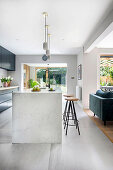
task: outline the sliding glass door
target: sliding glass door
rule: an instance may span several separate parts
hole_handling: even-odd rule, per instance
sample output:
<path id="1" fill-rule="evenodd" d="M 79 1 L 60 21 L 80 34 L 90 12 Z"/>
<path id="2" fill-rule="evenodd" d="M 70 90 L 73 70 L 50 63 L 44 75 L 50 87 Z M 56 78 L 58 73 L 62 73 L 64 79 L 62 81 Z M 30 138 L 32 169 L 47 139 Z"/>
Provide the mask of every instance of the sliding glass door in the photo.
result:
<path id="1" fill-rule="evenodd" d="M 60 89 L 63 91 L 61 92 L 65 92 L 67 91 L 66 84 L 66 78 L 67 68 L 63 67 L 65 68 L 51 68 L 47 67 L 49 68 L 37 68 L 36 71 L 36 79 L 41 85 L 41 87 L 50 87 Z"/>

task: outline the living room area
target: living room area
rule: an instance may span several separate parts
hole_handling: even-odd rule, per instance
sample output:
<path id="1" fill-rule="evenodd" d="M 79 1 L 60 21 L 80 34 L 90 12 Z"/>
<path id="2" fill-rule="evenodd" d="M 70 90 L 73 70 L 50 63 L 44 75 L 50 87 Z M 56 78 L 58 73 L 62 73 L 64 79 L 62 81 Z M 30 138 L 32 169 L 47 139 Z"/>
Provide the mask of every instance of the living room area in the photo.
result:
<path id="1" fill-rule="evenodd" d="M 89 49 L 88 48 L 86 55 L 82 50 L 79 54 L 77 59 L 78 63 L 83 65 L 83 72 L 82 77 L 83 77 L 82 81 L 78 80 L 78 84 L 82 87 L 82 99 L 79 103 L 83 108 L 85 112 L 91 119 L 102 132 L 106 135 L 109 140 L 113 143 L 113 44 L 113 23 L 110 24 L 98 38 L 98 40 L 96 39 Z"/>

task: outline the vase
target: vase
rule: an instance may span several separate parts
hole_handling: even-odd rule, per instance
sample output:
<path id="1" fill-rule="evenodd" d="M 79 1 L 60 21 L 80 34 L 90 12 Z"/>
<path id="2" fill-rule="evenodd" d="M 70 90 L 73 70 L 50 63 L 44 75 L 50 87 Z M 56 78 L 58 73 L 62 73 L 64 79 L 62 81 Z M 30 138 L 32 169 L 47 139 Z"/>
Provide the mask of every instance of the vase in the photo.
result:
<path id="1" fill-rule="evenodd" d="M 3 85 L 3 87 L 8 87 L 8 83 L 6 82 L 4 82 Z"/>
<path id="2" fill-rule="evenodd" d="M 9 86 L 10 88 L 11 82 L 6 83 L 8 84 L 8 88 Z"/>

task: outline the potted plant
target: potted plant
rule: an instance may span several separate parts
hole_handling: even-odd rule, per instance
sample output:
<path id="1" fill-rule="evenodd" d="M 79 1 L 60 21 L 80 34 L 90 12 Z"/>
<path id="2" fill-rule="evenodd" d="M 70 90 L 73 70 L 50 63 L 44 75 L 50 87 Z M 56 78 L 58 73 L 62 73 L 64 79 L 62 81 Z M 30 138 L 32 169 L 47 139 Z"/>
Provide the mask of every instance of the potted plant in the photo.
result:
<path id="1" fill-rule="evenodd" d="M 40 83 L 36 81 L 33 81 L 33 79 L 31 79 L 27 82 L 29 83 L 29 87 L 32 88 L 36 86 L 39 86 L 40 88 Z"/>
<path id="2" fill-rule="evenodd" d="M 9 76 L 7 77 L 3 77 L 0 79 L 3 84 L 3 87 L 10 87 L 10 84 L 13 79 L 13 78 Z"/>

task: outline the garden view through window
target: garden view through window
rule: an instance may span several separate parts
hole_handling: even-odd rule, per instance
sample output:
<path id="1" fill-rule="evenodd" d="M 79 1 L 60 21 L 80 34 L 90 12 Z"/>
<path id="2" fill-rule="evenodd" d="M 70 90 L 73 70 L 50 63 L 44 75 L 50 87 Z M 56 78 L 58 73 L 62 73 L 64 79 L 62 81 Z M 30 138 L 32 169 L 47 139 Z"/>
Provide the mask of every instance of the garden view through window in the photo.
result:
<path id="1" fill-rule="evenodd" d="M 101 56 L 100 59 L 100 85 L 103 86 L 113 86 L 113 56 Z"/>
<path id="2" fill-rule="evenodd" d="M 32 64 L 24 64 L 23 67 L 23 81 L 24 89 L 29 89 L 38 86 L 43 89 L 46 88 L 58 89 L 65 93 L 67 92 L 67 64 L 63 63 L 55 64 L 54 63 L 48 64 L 34 64 L 30 63 Z"/>
<path id="3" fill-rule="evenodd" d="M 66 76 L 67 68 L 63 67 L 65 68 L 38 68 L 36 71 L 36 77 L 37 81 L 41 84 L 42 88 L 44 86 L 48 87 L 47 86 L 49 87 L 58 88 L 62 90 L 62 92 L 66 92 Z"/>

